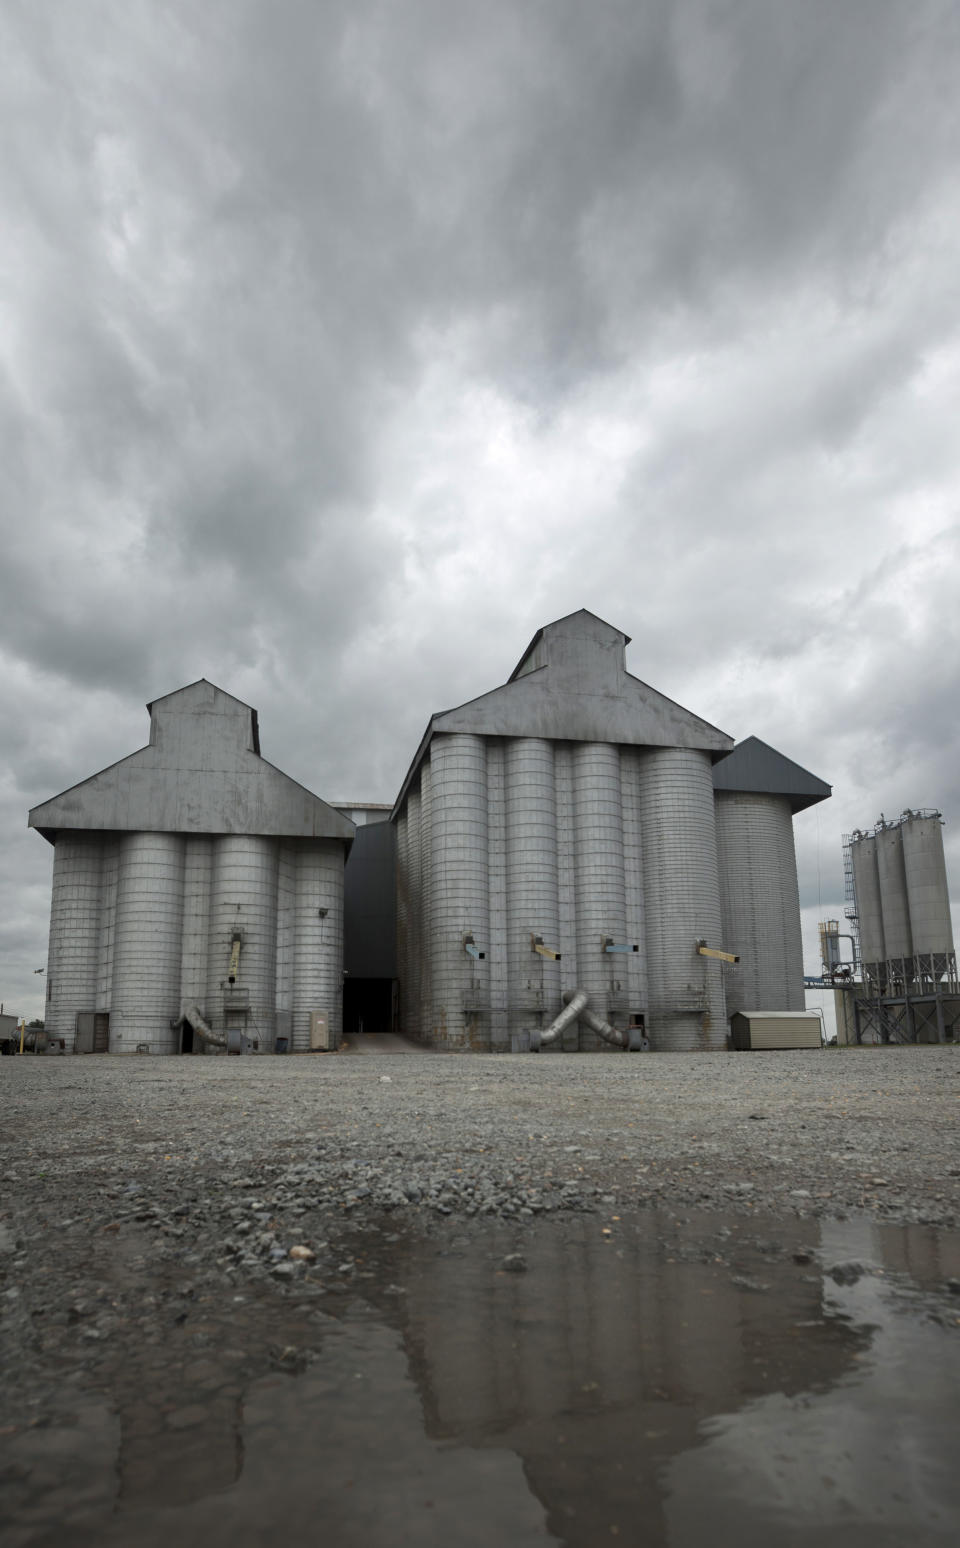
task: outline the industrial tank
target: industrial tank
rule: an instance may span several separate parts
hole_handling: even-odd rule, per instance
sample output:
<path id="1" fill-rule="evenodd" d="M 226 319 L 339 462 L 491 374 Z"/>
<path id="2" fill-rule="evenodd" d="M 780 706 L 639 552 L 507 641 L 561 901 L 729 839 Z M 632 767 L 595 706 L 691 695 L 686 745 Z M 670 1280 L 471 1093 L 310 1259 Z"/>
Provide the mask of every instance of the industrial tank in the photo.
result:
<path id="1" fill-rule="evenodd" d="M 953 934 L 945 862 L 941 820 L 939 813 L 918 815 L 909 814 L 904 817 L 901 828 L 906 888 L 908 900 L 913 951 L 917 956 L 941 955 L 953 952 Z"/>
<path id="2" fill-rule="evenodd" d="M 431 748 L 431 911 L 430 944 L 433 1023 L 450 1048 L 482 1046 L 489 1041 L 485 964 L 466 950 L 467 936 L 478 951 L 489 936 L 489 916 L 486 753 L 484 738 L 467 734 L 437 736 Z"/>
<path id="3" fill-rule="evenodd" d="M 644 850 L 644 884 L 649 995 L 649 1034 L 654 1049 L 675 1051 L 724 1048 L 727 1034 L 724 989 L 720 962 L 697 954 L 697 940 L 718 941 L 722 938 L 713 782 L 710 755 L 698 749 L 668 748 L 641 752 L 639 771 L 640 811 Z"/>
<path id="4" fill-rule="evenodd" d="M 877 857 L 886 959 L 891 961 L 899 959 L 909 960 L 913 954 L 910 915 L 904 861 L 902 829 L 900 825 L 883 825 L 878 828 L 876 835 Z"/>
<path id="5" fill-rule="evenodd" d="M 850 849 L 853 871 L 854 892 L 859 928 L 861 960 L 867 964 L 882 964 L 888 955 L 884 938 L 883 919 L 876 836 L 855 834 L 852 839 Z"/>
<path id="6" fill-rule="evenodd" d="M 110 1013 L 110 1053 L 133 1053 L 142 1047 L 158 1055 L 175 1051 L 177 1034 L 174 1030 L 180 1011 L 184 861 L 184 838 L 176 833 L 132 832 L 121 835 L 113 980 Z"/>
<path id="7" fill-rule="evenodd" d="M 779 1009 L 785 1011 L 802 1011 L 805 1007 L 801 925 L 790 799 L 783 796 L 717 790 L 716 794 L 717 843 L 721 883 L 722 943 L 725 950 L 740 956 L 740 964 L 731 966 L 724 977 L 727 1017 L 739 1011 Z"/>
<path id="8" fill-rule="evenodd" d="M 621 793 L 619 748 L 608 743 L 582 743 L 573 748 L 573 794 L 577 962 L 577 986 L 589 995 L 589 1009 L 604 1020 L 621 1026 L 626 1008 L 621 967 L 624 959 L 623 947 L 635 944 L 626 940 L 626 903 L 623 840 L 623 806 Z M 596 1047 L 599 1039 L 585 1027 L 580 1034 L 580 1047 Z M 605 950 L 605 941 L 622 949 L 615 953 Z"/>
<path id="9" fill-rule="evenodd" d="M 75 1043 L 77 1010 L 97 1010 L 97 953 L 100 919 L 102 835 L 65 831 L 57 835 L 54 856 L 47 977 L 46 1029 L 51 1038 L 63 1040 L 67 1051 L 72 1051 Z"/>
<path id="10" fill-rule="evenodd" d="M 547 950 L 557 951 L 559 942 L 557 831 L 553 744 L 539 738 L 517 738 L 505 742 L 503 772 L 505 807 L 505 890 L 507 915 L 508 1003 L 511 1020 L 530 1026 L 548 1025 L 561 1009 L 561 964 L 536 952 L 531 937 L 538 937 Z"/>

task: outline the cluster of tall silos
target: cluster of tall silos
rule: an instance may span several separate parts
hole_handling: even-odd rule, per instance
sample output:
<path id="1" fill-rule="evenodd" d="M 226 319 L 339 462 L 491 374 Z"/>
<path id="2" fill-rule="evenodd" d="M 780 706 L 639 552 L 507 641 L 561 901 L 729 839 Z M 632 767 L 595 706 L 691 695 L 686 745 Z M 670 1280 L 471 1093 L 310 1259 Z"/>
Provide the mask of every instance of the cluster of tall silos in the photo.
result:
<path id="1" fill-rule="evenodd" d="M 152 703 L 149 745 L 31 811 L 30 821 L 54 846 L 45 1028 L 55 1043 L 119 1053 L 218 1050 L 308 1049 L 319 1020 L 331 1045 L 339 1038 L 342 1000 L 344 859 L 355 825 L 260 757 L 256 712 L 204 680 Z"/>
<path id="2" fill-rule="evenodd" d="M 849 841 L 863 977 L 881 992 L 893 985 L 940 981 L 955 962 L 953 935 L 944 851 L 941 814 L 935 810 L 906 811 L 895 821 L 880 820 L 873 829 L 855 832 Z"/>
<path id="3" fill-rule="evenodd" d="M 722 1047 L 727 1033 L 721 963 L 697 953 L 698 941 L 720 943 L 722 932 L 710 753 L 694 749 L 639 749 L 608 744 L 452 734 L 434 736 L 397 818 L 403 1025 L 408 1034 L 453 1048 L 517 1049 L 529 1033 L 546 1029 L 560 1012 L 563 988 L 586 989 L 590 1010 L 604 1022 L 655 1027 L 660 1048 Z M 572 1024 L 560 1045 L 569 1049 L 598 1047 L 597 1033 Z"/>
<path id="4" fill-rule="evenodd" d="M 221 1045 L 226 1032 L 237 1031 L 250 1047 L 273 1049 L 278 1030 L 291 1038 L 294 1050 L 310 1048 L 310 1011 L 324 1007 L 336 1037 L 339 1019 L 342 943 L 343 846 L 332 840 L 285 842 L 252 835 L 193 836 L 150 832 L 96 834 L 70 831 L 58 834 L 55 842 L 47 980 L 46 1031 L 73 1049 L 78 1013 L 103 1017 L 110 1052 L 179 1053 L 184 1035 L 194 1041 L 188 1015 L 196 1009 Z"/>
<path id="5" fill-rule="evenodd" d="M 737 1010 L 804 1010 L 800 917 L 792 813 L 829 795 L 829 787 L 753 737 L 740 744 L 625 673 L 625 635 L 585 612 L 543 628 L 506 686 L 432 720 L 396 803 L 400 1017 L 403 1031 L 435 1046 L 511 1051 L 548 1041 L 568 1050 L 627 1044 L 630 1029 L 641 1029 L 654 1049 L 711 1049 L 725 1046 L 729 1016 Z M 585 994 L 587 1011 L 574 1020 L 563 1007 Z"/>

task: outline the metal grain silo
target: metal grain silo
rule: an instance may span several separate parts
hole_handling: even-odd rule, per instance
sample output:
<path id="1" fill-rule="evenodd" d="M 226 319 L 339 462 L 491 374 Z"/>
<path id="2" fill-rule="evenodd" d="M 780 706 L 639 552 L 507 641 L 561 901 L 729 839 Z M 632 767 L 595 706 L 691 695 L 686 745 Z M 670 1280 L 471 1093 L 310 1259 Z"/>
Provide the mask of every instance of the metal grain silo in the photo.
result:
<path id="1" fill-rule="evenodd" d="M 54 851 L 50 927 L 47 969 L 47 1000 L 44 1023 L 51 1037 L 63 1040 L 67 1050 L 74 1049 L 77 1012 L 96 1011 L 103 835 L 64 830 L 57 835 Z"/>
<path id="2" fill-rule="evenodd" d="M 421 769 L 420 780 L 420 877 L 421 899 L 419 968 L 419 1025 L 421 1038 L 432 1041 L 434 1035 L 432 981 L 433 898 L 432 889 L 432 768 L 429 756 Z"/>
<path id="3" fill-rule="evenodd" d="M 917 957 L 942 956 L 954 950 L 952 923 L 944 854 L 942 823 L 939 813 L 907 815 L 901 824 L 904 866 L 913 952 Z"/>
<path id="4" fill-rule="evenodd" d="M 572 751 L 577 961 L 577 985 L 589 995 L 589 1009 L 604 1020 L 621 1027 L 626 1008 L 624 948 L 640 943 L 627 941 L 623 819 L 619 748 L 609 743 L 588 742 L 575 745 Z M 596 1035 L 582 1028 L 580 1046 L 597 1047 Z M 607 951 L 607 946 L 619 946 L 619 952 Z"/>
<path id="5" fill-rule="evenodd" d="M 639 783 L 644 859 L 644 883 L 649 1000 L 648 1031 L 653 1048 L 670 1051 L 724 1048 L 727 1032 L 721 963 L 697 954 L 697 941 L 722 939 L 711 755 L 698 749 L 670 748 L 648 750 L 640 758 Z"/>
<path id="6" fill-rule="evenodd" d="M 213 842 L 209 837 L 191 836 L 185 840 L 183 907 L 183 941 L 180 996 L 182 1007 L 202 1006 L 206 998 L 208 973 L 207 969 L 209 942 Z"/>
<path id="7" fill-rule="evenodd" d="M 505 832 L 508 993 L 509 1023 L 515 1030 L 549 1024 L 560 1011 L 561 963 L 544 956 L 535 949 L 535 939 L 548 951 L 559 951 L 556 808 L 553 743 L 541 738 L 518 738 L 505 741 L 503 764 L 505 803 Z"/>
<path id="8" fill-rule="evenodd" d="M 398 853 L 398 878 L 406 875 L 407 929 L 407 951 L 399 966 L 401 976 L 401 1025 L 408 1036 L 419 1038 L 422 1034 L 421 1005 L 421 967 L 423 947 L 423 929 L 421 793 L 419 783 L 410 792 L 404 813 L 408 822 L 403 860 Z"/>
<path id="9" fill-rule="evenodd" d="M 51 1030 L 72 1034 L 78 1013 L 100 1013 L 92 1029 L 95 1048 L 108 1028 L 110 1052 L 222 1048 L 227 1024 L 247 1034 L 247 1046 L 272 1047 L 276 1014 L 301 1003 L 326 1013 L 335 1037 L 340 1025 L 343 858 L 355 831 L 353 823 L 261 758 L 257 712 L 203 679 L 149 704 L 150 740 L 136 752 L 32 810 L 28 821 L 56 846 L 51 919 Z M 293 985 L 298 950 L 303 981 Z"/>
<path id="10" fill-rule="evenodd" d="M 184 861 L 184 838 L 176 833 L 134 832 L 122 835 L 120 846 L 113 980 L 110 1010 L 110 1052 L 134 1054 L 140 1047 L 158 1055 L 174 1052 L 177 1045 L 176 1025 L 180 1011 Z"/>
<path id="11" fill-rule="evenodd" d="M 876 839 L 874 835 L 854 834 L 850 846 L 854 891 L 860 942 L 861 961 L 866 965 L 875 965 L 878 969 L 886 960 L 888 955 L 884 938 L 882 905 Z"/>
<path id="12" fill-rule="evenodd" d="M 639 951 L 622 954 L 619 961 L 627 1014 L 635 1018 L 646 1017 L 648 1010 L 648 993 L 646 951 L 646 932 L 643 887 L 644 866 L 639 788 L 639 770 L 642 754 L 634 748 L 620 748 L 620 777 L 623 816 L 623 845 L 625 901 L 625 943 L 638 945 Z"/>
<path id="13" fill-rule="evenodd" d="M 876 831 L 877 859 L 886 961 L 911 960 L 913 951 L 904 859 L 902 830 L 899 825 L 884 825 Z"/>
<path id="14" fill-rule="evenodd" d="M 342 1032 L 343 896 L 344 850 L 342 843 L 332 840 L 302 841 L 297 847 L 293 919 L 294 961 L 292 1007 L 292 1034 L 294 1051 L 310 1050 L 310 1013 L 320 1012 L 327 1020 L 329 1046 L 334 1048 L 339 1044 Z"/>
<path id="15" fill-rule="evenodd" d="M 489 928 L 486 749 L 483 737 L 461 734 L 435 737 L 431 749 L 431 863 L 430 878 L 431 912 L 430 935 L 432 1018 L 433 1034 L 449 1048 L 482 1047 L 489 1044 L 486 950 Z M 468 944 L 485 953 L 483 962 L 466 949 Z"/>
<path id="16" fill-rule="evenodd" d="M 99 930 L 96 1011 L 108 1013 L 112 992 L 114 952 L 116 932 L 116 914 L 119 880 L 120 844 L 116 836 L 107 834 L 102 841 L 102 862 L 100 900 L 100 926 Z M 104 1043 L 109 1042 L 106 1035 Z"/>
<path id="17" fill-rule="evenodd" d="M 743 1010 L 804 1010 L 803 956 L 800 912 L 791 805 L 788 796 L 718 790 L 716 794 L 716 818 L 724 950 L 740 956 L 740 962 L 726 973 L 725 992 L 727 1017 Z"/>
<path id="18" fill-rule="evenodd" d="M 207 1019 L 216 1030 L 233 1027 L 265 1048 L 272 1047 L 275 1027 L 276 999 L 277 888 L 279 852 L 276 840 L 249 834 L 220 835 L 214 840 L 209 915 Z"/>

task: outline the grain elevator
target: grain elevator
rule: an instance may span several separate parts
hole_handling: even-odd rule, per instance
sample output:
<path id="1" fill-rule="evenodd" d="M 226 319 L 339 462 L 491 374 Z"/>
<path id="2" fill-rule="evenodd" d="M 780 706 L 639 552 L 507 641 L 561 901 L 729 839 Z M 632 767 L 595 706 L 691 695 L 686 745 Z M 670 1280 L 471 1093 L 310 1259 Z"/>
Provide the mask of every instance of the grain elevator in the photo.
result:
<path id="1" fill-rule="evenodd" d="M 397 837 L 397 942 L 400 1026 L 407 1034 L 439 1048 L 505 1051 L 642 1047 L 670 1050 L 722 1048 L 732 1010 L 803 1010 L 803 975 L 792 815 L 831 794 L 829 786 L 754 737 L 735 746 L 732 738 L 626 672 L 626 635 L 584 609 L 539 629 L 506 685 L 431 719 L 391 814 Z"/>
<path id="2" fill-rule="evenodd" d="M 261 758 L 257 712 L 204 679 L 150 703 L 149 745 L 30 811 L 29 822 L 55 846 L 47 982 L 46 1031 L 69 1050 L 134 1053 L 294 1051 L 337 1044 L 341 1014 L 344 860 L 356 830 L 352 821 Z"/>

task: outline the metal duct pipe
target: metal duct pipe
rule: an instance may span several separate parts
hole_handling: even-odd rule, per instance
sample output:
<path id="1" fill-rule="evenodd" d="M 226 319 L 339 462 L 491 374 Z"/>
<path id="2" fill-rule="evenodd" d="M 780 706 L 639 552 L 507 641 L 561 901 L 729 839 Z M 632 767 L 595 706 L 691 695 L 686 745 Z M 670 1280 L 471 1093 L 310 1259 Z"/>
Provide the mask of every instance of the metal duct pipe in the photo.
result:
<path id="1" fill-rule="evenodd" d="M 141 1044 L 157 1055 L 175 1052 L 180 1003 L 184 861 L 184 838 L 179 834 L 160 832 L 137 832 L 125 834 L 121 840 L 114 967 L 110 1019 L 110 1052 L 131 1053 Z"/>
<path id="2" fill-rule="evenodd" d="M 472 934 L 478 949 L 487 952 L 489 939 L 489 906 L 486 744 L 481 736 L 457 733 L 435 736 L 431 745 L 431 854 L 429 892 L 431 903 L 430 933 L 432 1009 L 431 1031 L 434 1042 L 452 1049 L 489 1047 L 489 1000 L 487 992 L 487 965 L 470 956 L 464 948 L 464 934 Z"/>
<path id="3" fill-rule="evenodd" d="M 627 1047 L 630 1035 L 620 1031 L 587 1007 L 583 1007 L 579 1012 L 578 1019 L 589 1027 L 605 1041 L 617 1047 Z M 568 1004 L 573 1002 L 576 992 L 567 990 L 563 996 L 564 1002 Z"/>
<path id="4" fill-rule="evenodd" d="M 716 818 L 722 921 L 723 949 L 741 957 L 741 963 L 724 977 L 727 1017 L 739 1011 L 769 1009 L 801 1011 L 805 1008 L 801 925 L 791 806 L 786 796 L 722 791 L 716 791 Z"/>
<path id="5" fill-rule="evenodd" d="M 184 1018 L 199 1036 L 211 1044 L 223 1048 L 227 1048 L 227 1038 L 225 1033 L 217 1032 L 210 1027 L 202 1015 L 198 1006 L 194 1004 L 184 1009 Z"/>
<path id="6" fill-rule="evenodd" d="M 579 989 L 567 992 L 563 997 L 568 1002 L 548 1028 L 542 1030 L 538 1028 L 532 1029 L 529 1034 L 529 1047 L 531 1052 L 539 1052 L 542 1047 L 555 1042 L 566 1028 L 578 1020 L 588 1003 L 588 996 L 585 990 Z"/>
<path id="7" fill-rule="evenodd" d="M 54 855 L 47 974 L 46 1030 L 52 1038 L 63 1039 L 68 1053 L 74 1050 L 77 1012 L 98 1010 L 96 1002 L 103 836 L 66 831 L 57 834 Z"/>
<path id="8" fill-rule="evenodd" d="M 557 833 L 553 746 L 549 741 L 535 738 L 516 738 L 505 743 L 504 762 L 508 986 L 508 1003 L 511 1028 L 522 1026 L 538 1014 L 553 1017 L 560 1007 L 560 963 L 537 955 L 531 948 L 531 936 L 539 936 L 546 946 L 555 951 L 559 948 Z"/>

